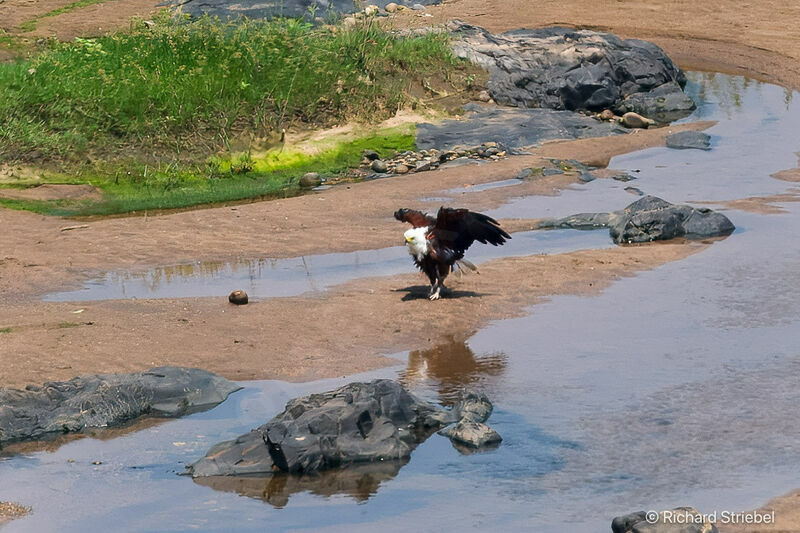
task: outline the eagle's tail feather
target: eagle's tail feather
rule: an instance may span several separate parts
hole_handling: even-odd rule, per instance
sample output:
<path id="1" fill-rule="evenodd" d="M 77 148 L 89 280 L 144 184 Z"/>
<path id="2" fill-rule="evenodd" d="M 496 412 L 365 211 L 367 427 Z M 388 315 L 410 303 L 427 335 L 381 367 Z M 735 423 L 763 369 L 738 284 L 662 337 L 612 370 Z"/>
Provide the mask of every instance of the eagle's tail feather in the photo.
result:
<path id="1" fill-rule="evenodd" d="M 479 275 L 480 273 L 477 267 L 472 263 L 464 259 L 461 259 L 456 261 L 456 262 L 460 268 L 458 269 L 462 271 L 466 269 L 464 268 L 471 270 Z"/>

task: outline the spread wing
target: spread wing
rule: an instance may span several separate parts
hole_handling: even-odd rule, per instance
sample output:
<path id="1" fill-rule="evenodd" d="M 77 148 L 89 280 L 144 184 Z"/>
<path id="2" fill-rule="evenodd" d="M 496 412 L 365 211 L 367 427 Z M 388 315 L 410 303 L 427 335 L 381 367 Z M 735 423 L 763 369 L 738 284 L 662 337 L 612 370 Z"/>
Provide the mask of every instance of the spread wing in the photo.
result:
<path id="1" fill-rule="evenodd" d="M 429 215 L 416 210 L 401 208 L 394 213 L 394 217 L 401 222 L 409 222 L 414 228 L 431 226 L 436 222 L 435 218 Z"/>
<path id="2" fill-rule="evenodd" d="M 489 216 L 464 209 L 455 209 L 442 207 L 439 211 L 433 228 L 430 232 L 436 241 L 434 245 L 440 258 L 448 262 L 457 260 L 462 258 L 466 250 L 476 241 L 486 244 L 501 245 L 512 237 L 500 227 L 498 222 Z"/>

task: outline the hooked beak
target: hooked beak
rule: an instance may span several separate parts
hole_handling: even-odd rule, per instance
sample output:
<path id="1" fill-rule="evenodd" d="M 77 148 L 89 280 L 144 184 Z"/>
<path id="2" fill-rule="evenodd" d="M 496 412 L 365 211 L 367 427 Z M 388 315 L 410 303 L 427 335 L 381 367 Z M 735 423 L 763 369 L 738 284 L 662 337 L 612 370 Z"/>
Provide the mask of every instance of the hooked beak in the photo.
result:
<path id="1" fill-rule="evenodd" d="M 412 237 L 408 236 L 405 237 L 405 242 L 408 243 L 410 243 L 413 239 Z"/>

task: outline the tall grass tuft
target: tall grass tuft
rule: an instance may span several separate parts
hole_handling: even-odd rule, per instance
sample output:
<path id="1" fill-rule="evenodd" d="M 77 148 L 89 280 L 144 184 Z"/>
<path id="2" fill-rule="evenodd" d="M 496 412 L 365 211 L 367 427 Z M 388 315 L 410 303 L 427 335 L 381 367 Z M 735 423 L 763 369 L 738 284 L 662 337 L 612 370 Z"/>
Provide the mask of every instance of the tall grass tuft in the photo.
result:
<path id="1" fill-rule="evenodd" d="M 32 60 L 0 65 L 0 158 L 75 160 L 89 154 L 163 154 L 178 158 L 187 153 L 208 153 L 225 146 L 238 135 L 268 136 L 290 123 L 321 125 L 352 118 L 377 119 L 391 115 L 404 101 L 409 81 L 447 70 L 457 63 L 450 50 L 446 35 L 436 33 L 400 38 L 370 22 L 348 29 L 313 26 L 295 19 L 264 21 L 242 20 L 227 22 L 207 17 L 190 21 L 174 19 L 162 12 L 154 25 L 134 20 L 129 30 L 94 39 L 78 39 L 69 43 L 56 44 Z"/>

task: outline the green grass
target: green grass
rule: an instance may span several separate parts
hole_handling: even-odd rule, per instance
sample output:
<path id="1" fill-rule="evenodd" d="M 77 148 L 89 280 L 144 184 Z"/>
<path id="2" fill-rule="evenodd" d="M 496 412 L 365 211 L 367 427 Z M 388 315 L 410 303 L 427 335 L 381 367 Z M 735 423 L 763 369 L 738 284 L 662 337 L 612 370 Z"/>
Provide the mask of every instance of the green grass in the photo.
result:
<path id="1" fill-rule="evenodd" d="M 0 328 L 0 333 L 11 333 L 13 329 L 14 328 L 8 327 L 4 327 L 6 328 Z"/>
<path id="2" fill-rule="evenodd" d="M 274 146 L 283 128 L 311 129 L 356 120 L 365 131 L 410 102 L 410 87 L 426 85 L 430 79 L 451 80 L 456 91 L 470 82 L 463 62 L 452 55 L 447 36 L 439 33 L 399 38 L 370 19 L 351 28 L 317 27 L 293 19 L 224 22 L 207 17 L 191 21 L 171 18 L 163 12 L 152 27 L 136 19 L 129 30 L 94 39 L 78 39 L 69 43 L 52 43 L 35 58 L 0 65 L 0 162 L 44 164 L 53 174 L 42 182 L 88 183 L 104 191 L 103 202 L 0 200 L 2 206 L 60 215 L 101 215 L 145 210 L 181 208 L 204 203 L 226 202 L 268 195 L 292 194 L 298 177 L 309 170 L 332 176 L 360 163 L 362 149 L 373 149 L 384 155 L 415 148 L 413 130 L 379 132 L 330 146 L 313 155 L 293 148 L 265 150 L 262 146 Z M 80 0 L 61 9 L 81 8 L 94 0 Z M 233 152 L 232 146 L 251 146 L 246 152 Z"/>
<path id="3" fill-rule="evenodd" d="M 188 23 L 161 17 L 153 29 L 136 22 L 131 30 L 95 39 L 80 39 L 46 50 L 33 60 L 0 65 L 0 158 L 16 158 L 77 159 L 86 154 L 103 154 L 125 150 L 179 157 L 224 147 L 244 132 L 263 138 L 280 131 L 286 124 L 327 125 L 352 119 L 375 121 L 389 116 L 407 101 L 406 88 L 415 80 L 452 69 L 459 61 L 451 55 L 446 36 L 439 33 L 401 39 L 369 22 L 347 30 L 316 28 L 297 20 L 223 22 L 206 17 Z"/>

